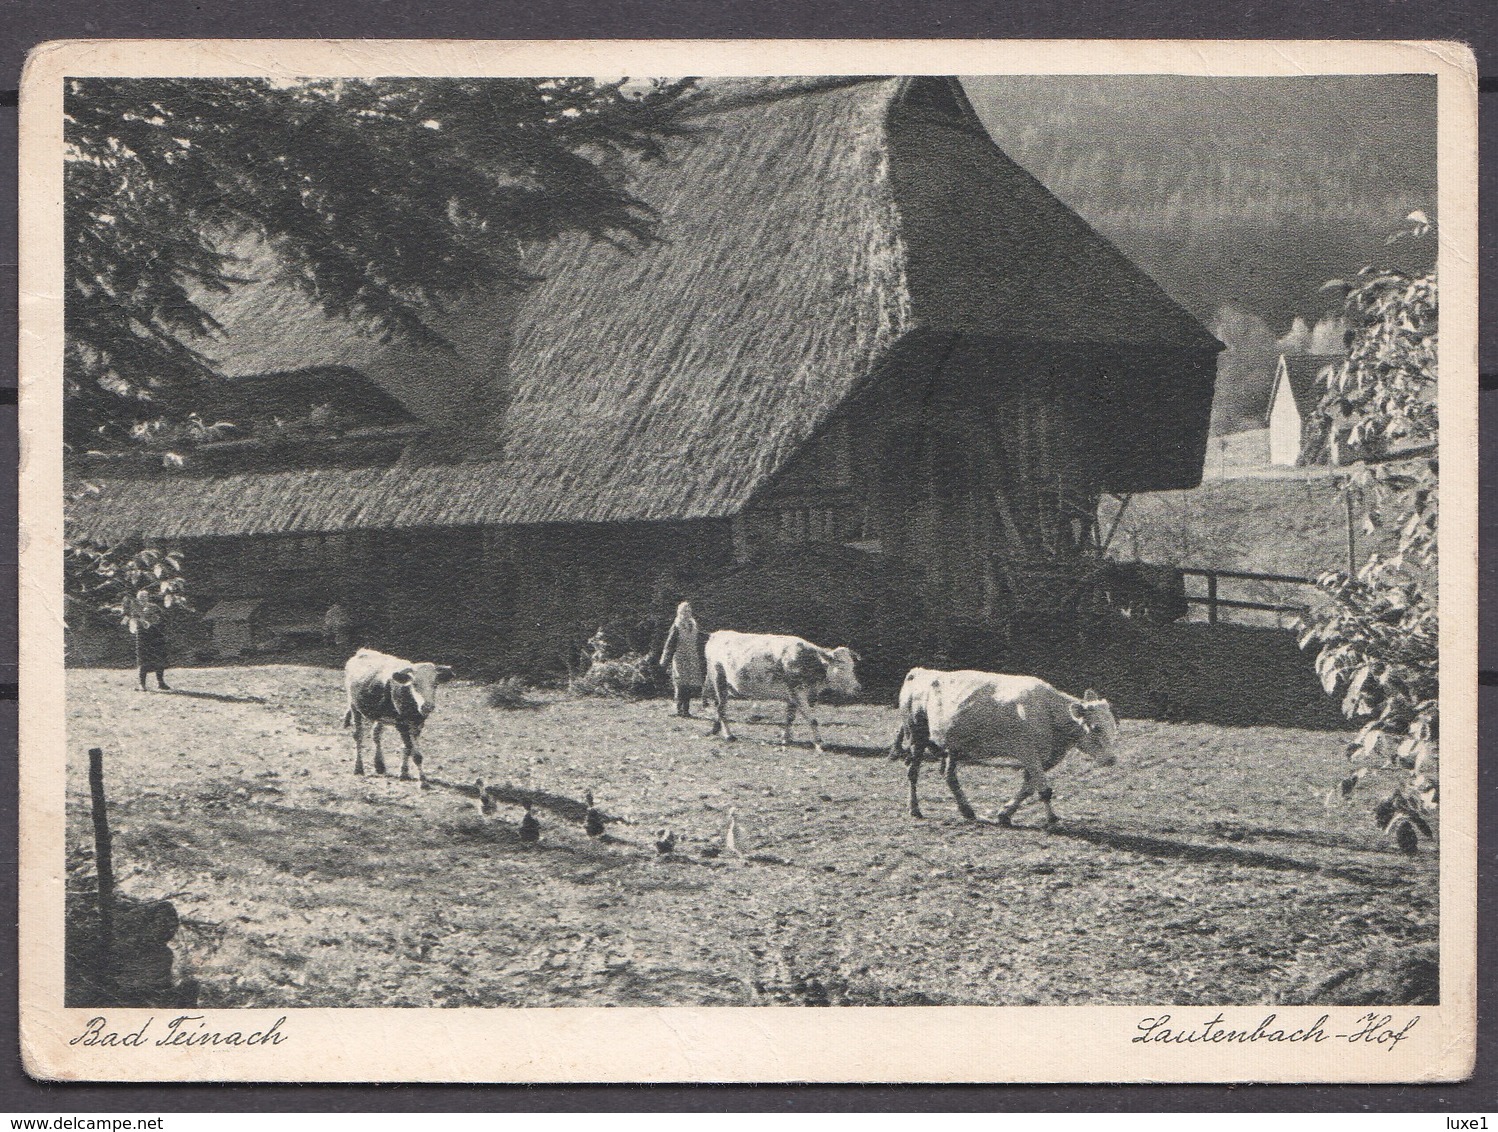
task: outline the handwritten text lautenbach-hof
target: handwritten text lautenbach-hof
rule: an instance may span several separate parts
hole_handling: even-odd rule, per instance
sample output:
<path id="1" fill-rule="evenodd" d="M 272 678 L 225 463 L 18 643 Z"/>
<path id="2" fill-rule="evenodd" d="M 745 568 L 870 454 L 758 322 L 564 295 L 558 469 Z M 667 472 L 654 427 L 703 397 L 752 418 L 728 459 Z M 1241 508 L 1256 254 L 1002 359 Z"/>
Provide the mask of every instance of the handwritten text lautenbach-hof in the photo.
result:
<path id="1" fill-rule="evenodd" d="M 1348 1033 L 1328 1033 L 1325 1028 L 1331 1015 L 1322 1013 L 1312 1024 L 1294 1026 L 1279 1021 L 1277 1014 L 1271 1013 L 1251 1028 L 1231 1028 L 1221 1011 L 1202 1025 L 1173 1024 L 1172 1014 L 1161 1014 L 1140 1019 L 1130 1043 L 1207 1044 L 1305 1043 L 1316 1044 L 1330 1039 L 1355 1044 L 1369 1043 L 1387 1047 L 1391 1052 L 1410 1035 L 1421 1019 L 1418 1013 L 1398 1022 L 1392 1014 L 1372 1012 L 1359 1016 Z"/>

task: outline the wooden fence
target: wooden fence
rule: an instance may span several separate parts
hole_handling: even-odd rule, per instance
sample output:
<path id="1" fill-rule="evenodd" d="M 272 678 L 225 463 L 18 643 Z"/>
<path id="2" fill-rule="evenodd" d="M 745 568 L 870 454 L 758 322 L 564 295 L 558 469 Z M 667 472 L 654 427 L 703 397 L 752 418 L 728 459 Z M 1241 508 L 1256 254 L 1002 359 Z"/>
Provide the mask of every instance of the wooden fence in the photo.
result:
<path id="1" fill-rule="evenodd" d="M 1279 583 L 1315 587 L 1315 580 L 1304 577 L 1267 573 L 1184 567 L 1176 567 L 1181 576 L 1203 577 L 1206 581 L 1206 595 L 1201 597 L 1185 594 L 1186 603 L 1206 606 L 1208 625 L 1219 624 L 1221 608 L 1242 609 L 1279 613 L 1302 614 L 1305 610 L 1305 606 L 1232 599 L 1219 596 L 1219 580 L 1223 579 Z"/>

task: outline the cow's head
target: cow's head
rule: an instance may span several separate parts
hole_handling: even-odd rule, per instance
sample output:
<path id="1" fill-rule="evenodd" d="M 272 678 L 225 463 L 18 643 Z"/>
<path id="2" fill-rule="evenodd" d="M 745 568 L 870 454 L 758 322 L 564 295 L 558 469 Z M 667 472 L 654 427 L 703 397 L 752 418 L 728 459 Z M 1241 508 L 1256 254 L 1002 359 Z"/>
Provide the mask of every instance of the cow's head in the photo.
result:
<path id="1" fill-rule="evenodd" d="M 860 658 L 854 651 L 844 645 L 827 652 L 826 687 L 835 693 L 849 697 L 856 696 L 861 690 L 861 686 L 856 676 L 855 665 Z"/>
<path id="2" fill-rule="evenodd" d="M 429 663 L 416 663 L 397 670 L 391 674 L 390 695 L 398 717 L 419 728 L 436 707 L 437 685 L 451 681 L 454 674 L 451 667 Z"/>
<path id="3" fill-rule="evenodd" d="M 1088 688 L 1081 701 L 1070 703 L 1070 714 L 1082 732 L 1075 746 L 1100 766 L 1110 766 L 1116 761 L 1112 748 L 1118 734 L 1118 725 L 1108 701 L 1099 697 L 1094 690 Z"/>

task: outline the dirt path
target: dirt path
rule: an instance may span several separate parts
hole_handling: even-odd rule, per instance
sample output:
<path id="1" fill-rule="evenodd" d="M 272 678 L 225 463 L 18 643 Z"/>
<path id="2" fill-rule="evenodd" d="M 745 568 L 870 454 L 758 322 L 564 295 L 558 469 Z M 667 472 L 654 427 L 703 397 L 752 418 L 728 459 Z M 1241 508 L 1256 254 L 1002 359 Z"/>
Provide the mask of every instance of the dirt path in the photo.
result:
<path id="1" fill-rule="evenodd" d="M 1385 847 L 1362 805 L 1326 812 L 1319 799 L 1341 768 L 1341 734 L 1125 721 L 1118 767 L 1103 771 L 1074 756 L 1058 772 L 1055 802 L 1063 828 L 1048 835 L 1028 809 L 1013 830 L 959 820 L 938 775 L 923 781 L 924 823 L 903 815 L 904 769 L 886 760 L 893 710 L 864 705 L 827 708 L 825 757 L 804 745 L 774 746 L 780 713 L 770 705 L 735 704 L 742 742 L 707 740 L 705 721 L 671 719 L 667 704 L 552 699 L 534 711 L 489 709 L 481 687 L 450 685 L 424 740 L 431 791 L 405 781 L 354 777 L 338 673 L 313 667 L 268 666 L 178 671 L 175 695 L 136 693 L 132 674 L 101 669 L 70 672 L 69 865 L 89 868 L 85 749 L 105 746 L 123 891 L 142 897 L 171 897 L 185 916 L 184 959 L 204 985 L 204 1005 L 553 1005 L 1264 1002 L 1292 999 L 1345 970 L 1385 962 L 1436 938 L 1436 854 L 1428 848 L 1411 863 Z M 978 768 L 964 778 L 979 813 L 992 813 L 1012 791 L 1014 772 Z M 507 799 L 493 820 L 478 814 L 470 786 L 480 774 Z M 597 841 L 579 828 L 585 788 L 613 821 Z M 540 845 L 516 838 L 520 799 L 531 799 L 544 826 Z M 735 808 L 745 860 L 721 854 L 729 807 Z M 677 853 L 660 858 L 652 845 L 662 825 L 677 832 Z"/>

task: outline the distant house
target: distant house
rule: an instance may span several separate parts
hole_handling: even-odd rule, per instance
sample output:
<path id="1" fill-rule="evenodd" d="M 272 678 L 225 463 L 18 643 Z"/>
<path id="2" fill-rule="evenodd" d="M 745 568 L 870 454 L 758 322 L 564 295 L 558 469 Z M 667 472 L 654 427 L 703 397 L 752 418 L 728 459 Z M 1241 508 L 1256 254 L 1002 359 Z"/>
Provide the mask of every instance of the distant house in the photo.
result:
<path id="1" fill-rule="evenodd" d="M 1327 463 L 1328 453 L 1317 410 L 1325 385 L 1321 379 L 1328 367 L 1341 363 L 1340 355 L 1281 355 L 1277 359 L 1273 380 L 1264 385 L 1257 401 L 1245 406 L 1245 421 L 1253 421 L 1252 426 L 1213 436 L 1207 458 L 1207 475 L 1220 478 L 1273 466 L 1298 466 Z"/>
<path id="2" fill-rule="evenodd" d="M 1326 387 L 1321 375 L 1341 360 L 1338 356 L 1311 355 L 1287 357 L 1283 354 L 1279 357 L 1266 419 L 1269 463 L 1287 466 L 1326 462 L 1323 437 L 1317 423 L 1317 408 Z"/>
<path id="3" fill-rule="evenodd" d="M 270 598 L 351 610 L 366 639 L 389 646 L 535 653 L 621 616 L 646 617 L 693 596 L 706 623 L 857 637 L 896 603 L 940 628 L 985 622 L 1034 597 L 1034 579 L 1085 548 L 1099 493 L 1190 488 L 1201 480 L 1219 343 L 1149 278 L 994 145 L 954 79 L 925 78 L 715 80 L 704 87 L 693 136 L 673 143 L 670 161 L 636 167 L 633 191 L 658 212 L 662 241 L 634 251 L 572 235 L 529 254 L 540 281 L 521 297 L 480 296 L 446 318 L 452 351 L 382 344 L 318 313 L 273 281 L 239 286 L 213 312 L 226 329 L 220 368 L 240 382 L 262 381 L 261 408 L 309 374 L 367 385 L 353 421 L 316 420 L 307 397 L 286 408 L 293 422 L 264 436 L 212 446 L 176 474 L 88 474 L 100 489 L 70 509 L 74 537 L 171 539 L 183 546 L 204 598 Z M 735 604 L 723 586 L 768 588 L 775 600 Z"/>

